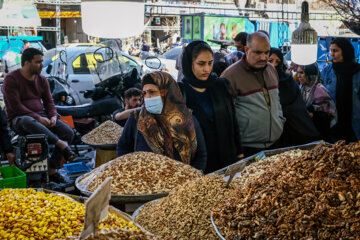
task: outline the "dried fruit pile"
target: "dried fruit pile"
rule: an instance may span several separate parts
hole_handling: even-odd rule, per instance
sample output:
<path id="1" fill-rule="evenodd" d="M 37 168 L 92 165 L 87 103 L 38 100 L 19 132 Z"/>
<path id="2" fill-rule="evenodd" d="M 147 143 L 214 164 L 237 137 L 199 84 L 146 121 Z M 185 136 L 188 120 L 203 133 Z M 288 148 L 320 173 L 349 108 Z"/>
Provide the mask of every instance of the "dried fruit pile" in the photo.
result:
<path id="1" fill-rule="evenodd" d="M 141 230 L 131 231 L 124 229 L 119 229 L 121 230 L 116 230 L 102 231 L 99 233 L 97 237 L 93 236 L 90 236 L 85 239 L 87 240 L 136 240 L 156 240 L 160 238 L 158 238 L 150 235 Z"/>
<path id="2" fill-rule="evenodd" d="M 50 194 L 43 192 L 38 192 L 33 189 L 5 189 L 0 191 L 0 239 L 30 239 L 34 240 L 49 239 L 65 239 L 70 236 L 76 236 L 80 235 L 84 224 L 85 206 L 66 197 Z M 139 228 L 132 223 L 125 220 L 112 213 L 107 218 L 99 224 L 99 229 L 123 228 L 131 230 L 138 230 Z"/>
<path id="3" fill-rule="evenodd" d="M 117 144 L 120 137 L 123 131 L 123 128 L 119 125 L 109 120 L 103 123 L 96 128 L 94 129 L 83 137 L 83 141 L 88 144 L 93 145 L 113 144 Z"/>
<path id="4" fill-rule="evenodd" d="M 215 232 L 212 227 L 211 220 L 211 211 L 215 202 L 226 197 L 231 188 L 223 188 L 226 184 L 223 177 L 216 175 L 208 175 L 189 182 L 175 189 L 166 197 L 154 202 L 147 203 L 143 209 L 141 209 L 135 220 L 147 230 L 157 235 L 171 239 L 205 239 L 207 240 L 218 239 Z"/>
<path id="5" fill-rule="evenodd" d="M 301 157 L 277 161 L 260 175 L 248 181 L 244 186 L 236 188 L 227 199 L 217 203 L 213 211 L 214 220 L 223 236 L 227 239 L 357 239 L 360 235 L 360 144 L 345 145 L 342 141 L 330 146 L 320 145 Z"/>
<path id="6" fill-rule="evenodd" d="M 118 195 L 140 195 L 160 193 L 166 193 L 189 180 L 191 180 L 202 176 L 202 173 L 198 170 L 190 166 L 162 155 L 149 152 L 135 152 L 122 156 L 111 161 L 98 173 L 99 169 L 95 169 L 90 174 L 95 174 L 96 176 L 89 185 L 87 189 L 90 191 L 94 191 L 107 177 L 112 177 L 111 192 Z"/>

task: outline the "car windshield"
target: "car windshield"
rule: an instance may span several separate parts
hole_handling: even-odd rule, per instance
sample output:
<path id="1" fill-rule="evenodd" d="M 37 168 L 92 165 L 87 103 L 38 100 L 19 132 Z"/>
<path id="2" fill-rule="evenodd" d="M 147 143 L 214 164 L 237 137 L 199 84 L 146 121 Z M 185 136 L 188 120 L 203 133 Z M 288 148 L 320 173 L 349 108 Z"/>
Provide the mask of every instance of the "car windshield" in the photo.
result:
<path id="1" fill-rule="evenodd" d="M 177 47 L 173 48 L 168 51 L 162 55 L 160 56 L 166 59 L 169 59 L 176 60 L 176 59 L 182 51 L 182 47 Z"/>
<path id="2" fill-rule="evenodd" d="M 49 65 L 54 61 L 57 59 L 59 52 L 60 51 L 56 49 L 52 49 L 44 53 L 43 62 L 43 67 L 47 67 Z"/>

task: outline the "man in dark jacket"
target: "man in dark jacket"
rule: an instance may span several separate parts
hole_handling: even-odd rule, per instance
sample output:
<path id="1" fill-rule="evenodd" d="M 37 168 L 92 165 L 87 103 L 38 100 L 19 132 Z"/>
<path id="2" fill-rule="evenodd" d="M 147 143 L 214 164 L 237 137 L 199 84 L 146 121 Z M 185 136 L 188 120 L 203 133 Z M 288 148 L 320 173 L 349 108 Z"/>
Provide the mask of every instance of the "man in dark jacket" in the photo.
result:
<path id="1" fill-rule="evenodd" d="M 1 150 L 4 154 L 5 152 L 6 157 L 9 162 L 10 165 L 13 165 L 15 161 L 15 155 L 13 152 L 13 148 L 11 144 L 11 139 L 8 130 L 6 118 L 4 113 L 1 107 L 0 108 L 0 144 Z"/>

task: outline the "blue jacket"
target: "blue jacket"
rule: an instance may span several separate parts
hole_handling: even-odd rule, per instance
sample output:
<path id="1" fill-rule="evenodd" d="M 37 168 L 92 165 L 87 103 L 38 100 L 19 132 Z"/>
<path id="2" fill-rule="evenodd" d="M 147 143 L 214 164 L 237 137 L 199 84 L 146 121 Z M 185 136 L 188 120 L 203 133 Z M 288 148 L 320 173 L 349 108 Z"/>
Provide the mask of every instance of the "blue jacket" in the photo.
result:
<path id="1" fill-rule="evenodd" d="M 119 140 L 117 147 L 117 155 L 118 157 L 135 151 L 139 151 L 152 152 L 151 148 L 148 145 L 142 133 L 137 130 L 137 122 L 133 114 L 131 114 L 125 125 L 123 132 Z M 191 159 L 190 165 L 199 170 L 204 171 L 206 167 L 207 159 L 207 154 L 205 142 L 203 134 L 197 119 L 193 116 L 194 123 L 196 134 L 197 144 L 197 148 L 195 156 L 193 159 Z M 181 161 L 180 156 L 177 151 L 174 151 L 174 156 L 175 160 Z M 136 142 L 136 148 L 135 145 L 135 137 L 137 133 Z"/>
<path id="2" fill-rule="evenodd" d="M 360 72 L 357 72 L 353 77 L 353 88 L 352 97 L 353 107 L 352 124 L 353 130 L 358 140 L 360 140 Z M 330 94 L 330 95 L 336 104 L 336 84 L 337 80 L 334 69 L 332 68 L 332 64 L 329 64 L 322 70 L 321 75 L 323 81 L 323 85 L 327 88 Z"/>

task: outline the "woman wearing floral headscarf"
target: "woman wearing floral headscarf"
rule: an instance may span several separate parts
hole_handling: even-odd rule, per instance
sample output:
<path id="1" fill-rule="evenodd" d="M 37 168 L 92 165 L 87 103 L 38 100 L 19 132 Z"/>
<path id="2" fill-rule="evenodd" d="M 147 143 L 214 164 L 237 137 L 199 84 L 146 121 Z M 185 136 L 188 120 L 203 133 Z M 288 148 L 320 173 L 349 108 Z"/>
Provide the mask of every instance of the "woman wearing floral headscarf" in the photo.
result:
<path id="1" fill-rule="evenodd" d="M 183 162 L 201 170 L 205 170 L 207 156 L 203 134 L 196 118 L 192 116 L 192 112 L 186 106 L 178 86 L 175 81 L 169 74 L 162 72 L 154 72 L 144 76 L 142 80 L 142 87 L 144 100 L 144 104 L 140 112 L 136 112 L 130 116 L 125 125 L 123 133 L 118 143 L 117 150 L 117 156 L 119 156 L 136 151 L 144 151 L 158 153 Z"/>
<path id="2" fill-rule="evenodd" d="M 304 101 L 306 105 L 309 116 L 311 117 L 322 138 L 327 141 L 330 141 L 330 128 L 334 126 L 336 122 L 336 108 L 334 103 L 325 87 L 319 82 L 321 82 L 319 70 L 316 63 L 304 66 L 299 66 L 297 70 L 298 75 L 301 89 L 301 93 Z"/>

